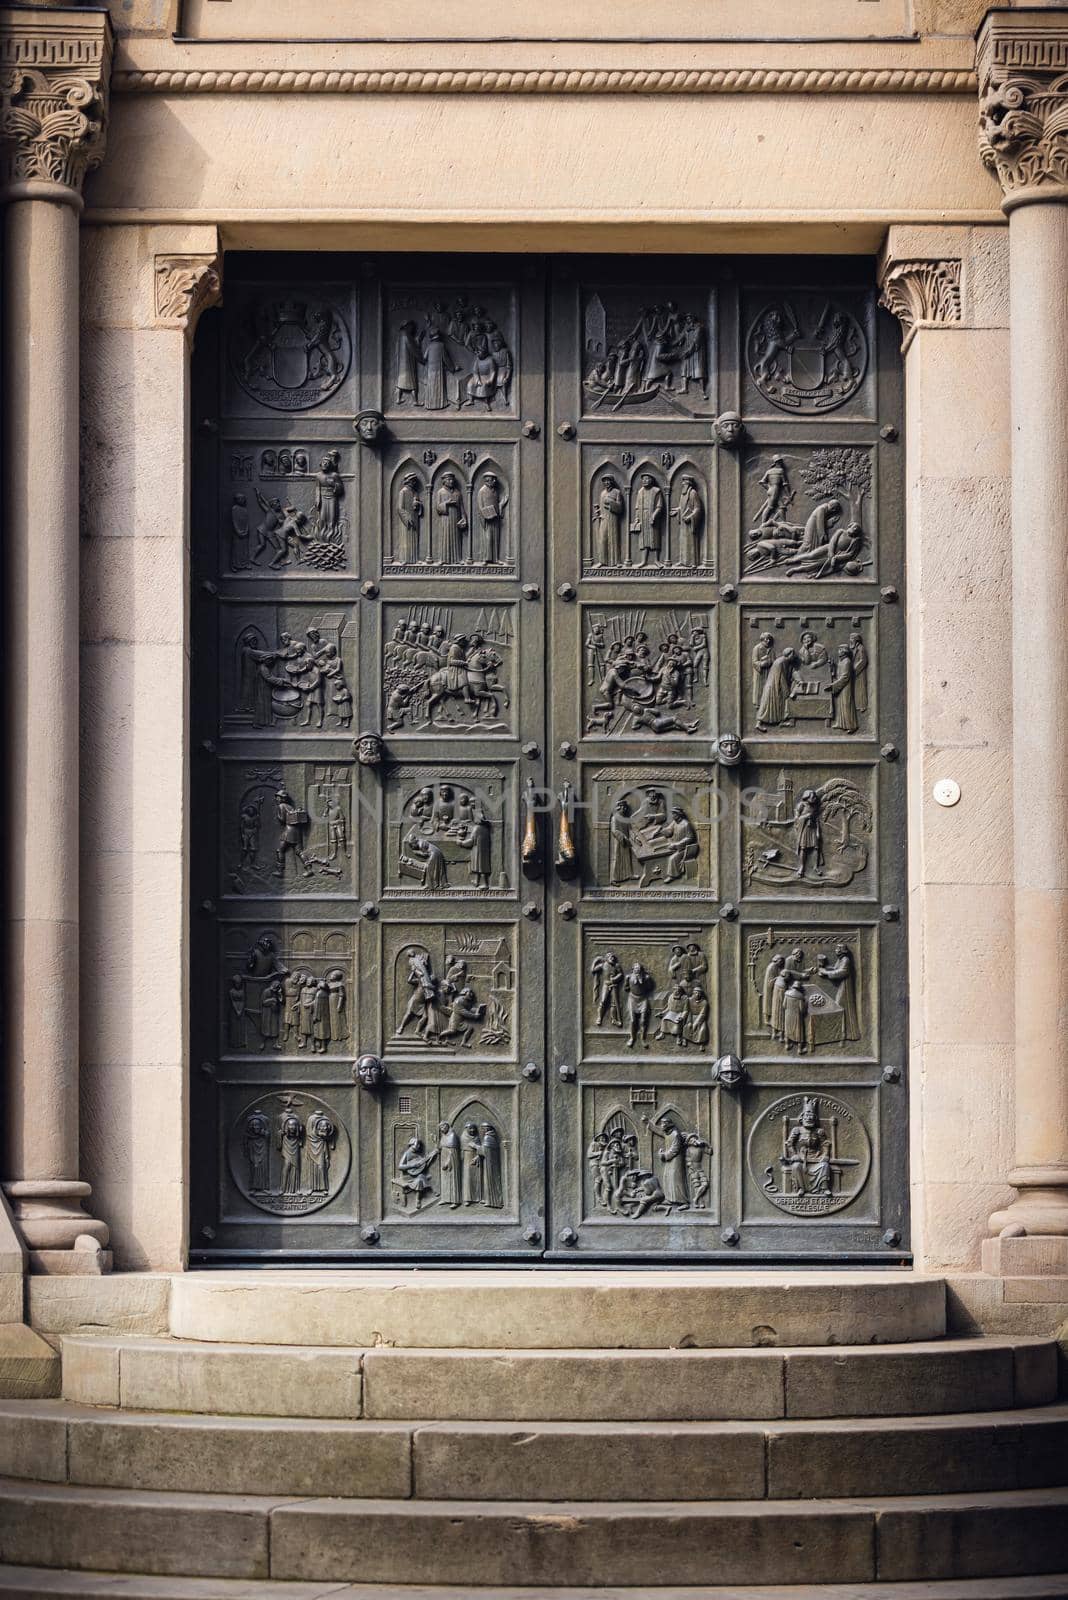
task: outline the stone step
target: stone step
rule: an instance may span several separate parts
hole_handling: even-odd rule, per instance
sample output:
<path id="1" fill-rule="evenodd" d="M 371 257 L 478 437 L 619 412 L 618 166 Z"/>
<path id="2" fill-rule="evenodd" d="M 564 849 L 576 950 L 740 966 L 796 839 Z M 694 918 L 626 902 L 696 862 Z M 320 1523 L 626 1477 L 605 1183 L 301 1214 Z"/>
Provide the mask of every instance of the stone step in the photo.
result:
<path id="1" fill-rule="evenodd" d="M 328 1421 L 108 1411 L 58 1402 L 0 1403 L 0 1476 L 100 1487 L 247 1495 L 332 1495 L 375 1498 L 580 1500 L 593 1491 L 601 1501 L 780 1499 L 1007 1490 L 1068 1484 L 1068 1403 L 1018 1411 L 901 1419 L 686 1423 L 573 1423 Z"/>
<path id="2" fill-rule="evenodd" d="M 1057 1397 L 1056 1343 L 1022 1336 L 810 1349 L 563 1350 L 353 1349 L 232 1345 L 138 1338 L 63 1339 L 63 1398 L 85 1404 L 139 1410 L 274 1416 L 440 1420 L 693 1421 L 929 1414 L 1007 1409 L 1046 1403 Z"/>
<path id="3" fill-rule="evenodd" d="M 108 1575 L 0 1565 L 0 1597 L 4 1600 L 1064 1600 L 1068 1590 L 1068 1572 L 1060 1575 L 938 1582 L 781 1586 L 596 1588 L 520 1587 L 425 1586 L 282 1582 Z"/>
<path id="4" fill-rule="evenodd" d="M 772 1502 L 513 1502 L 314 1499 L 165 1493 L 40 1484 L 0 1479 L 0 1562 L 147 1574 L 348 1583 L 425 1583 L 546 1586 L 773 1584 L 787 1575 L 795 1585 L 933 1580 L 1047 1573 L 1068 1569 L 1068 1489 L 1017 1490 L 1010 1493 Z"/>
<path id="5" fill-rule="evenodd" d="M 639 1273 L 575 1270 L 416 1271 L 384 1268 L 346 1272 L 188 1273 L 175 1276 L 171 1286 L 170 1333 L 201 1341 L 357 1347 L 524 1348 L 672 1348 L 891 1343 L 939 1338 L 945 1331 L 945 1280 L 899 1271 L 777 1273 L 649 1270 Z"/>

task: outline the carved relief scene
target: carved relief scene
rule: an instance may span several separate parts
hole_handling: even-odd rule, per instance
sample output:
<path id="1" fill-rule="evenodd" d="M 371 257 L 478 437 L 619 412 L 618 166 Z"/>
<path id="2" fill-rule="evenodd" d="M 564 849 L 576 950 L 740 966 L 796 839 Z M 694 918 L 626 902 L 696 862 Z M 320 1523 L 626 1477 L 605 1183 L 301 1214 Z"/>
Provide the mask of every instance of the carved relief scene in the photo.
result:
<path id="1" fill-rule="evenodd" d="M 514 414 L 516 401 L 516 305 L 510 288 L 487 284 L 469 292 L 421 287 L 409 289 L 395 288 L 388 295 L 386 338 L 388 347 L 386 408 L 393 411 L 461 412 Z"/>
<path id="2" fill-rule="evenodd" d="M 622 1050 L 677 1055 L 703 1054 L 716 1048 L 717 1024 L 715 1013 L 716 969 L 709 955 L 714 935 L 710 929 L 656 925 L 639 930 L 619 926 L 587 927 L 584 931 L 584 1053 L 589 1056 L 617 1055 Z"/>
<path id="3" fill-rule="evenodd" d="M 220 615 L 223 718 L 223 732 L 235 734 L 261 734 L 272 730 L 287 734 L 349 735 L 352 727 L 356 660 L 356 624 L 350 609 L 280 604 L 222 606 Z"/>
<path id="4" fill-rule="evenodd" d="M 870 608 L 854 612 L 816 613 L 746 611 L 743 635 L 743 729 L 745 734 L 819 738 L 874 737 L 876 729 L 875 685 L 876 681 L 875 617 Z"/>
<path id="5" fill-rule="evenodd" d="M 696 609 L 653 606 L 621 609 L 586 608 L 583 614 L 584 644 L 583 728 L 587 736 L 644 739 L 650 737 L 688 738 L 713 727 L 713 613 L 710 608 Z"/>
<path id="6" fill-rule="evenodd" d="M 400 460 L 392 474 L 385 545 L 387 569 L 429 575 L 506 576 L 514 572 L 518 507 L 513 501 L 514 451 L 502 442 L 495 455 L 487 445 L 455 447 L 451 455 L 447 446 L 428 447 Z"/>
<path id="7" fill-rule="evenodd" d="M 744 462 L 742 572 L 746 578 L 807 581 L 873 579 L 875 575 L 874 540 L 873 453 L 870 449 L 841 445 L 807 449 L 767 447 L 749 452 Z"/>
<path id="8" fill-rule="evenodd" d="M 748 1190 L 746 1210 L 749 1220 L 769 1214 L 769 1208 L 800 1218 L 824 1216 L 845 1210 L 856 1202 L 866 1187 L 871 1167 L 871 1141 L 860 1109 L 837 1094 L 799 1092 L 784 1096 L 764 1106 L 753 1122 L 747 1141 Z"/>
<path id="9" fill-rule="evenodd" d="M 231 825 L 222 833 L 222 880 L 231 894 L 268 896 L 355 892 L 355 856 L 352 832 L 351 769 L 341 765 L 290 761 L 268 764 L 227 763 L 222 770 L 222 808 Z"/>
<path id="10" fill-rule="evenodd" d="M 688 455 L 676 450 L 645 447 L 626 448 L 606 455 L 590 449 L 583 451 L 583 475 L 588 487 L 584 513 L 586 533 L 582 567 L 587 577 L 712 577 L 715 566 L 715 529 L 710 507 L 711 450 L 699 450 Z"/>
<path id="11" fill-rule="evenodd" d="M 227 1138 L 227 1161 L 234 1184 L 245 1199 L 262 1211 L 282 1216 L 304 1215 L 322 1209 L 338 1196 L 348 1177 L 352 1161 L 352 1146 L 349 1131 L 335 1109 L 322 1099 L 301 1089 L 268 1093 L 242 1106 L 231 1122 Z"/>
<path id="12" fill-rule="evenodd" d="M 270 410 L 284 412 L 305 412 L 337 396 L 336 407 L 348 404 L 353 411 L 352 383 L 339 395 L 352 366 L 353 339 L 350 313 L 342 309 L 349 297 L 349 291 L 290 292 L 272 287 L 250 288 L 227 296 L 225 305 L 227 354 L 232 396 L 240 411 L 240 394 Z"/>
<path id="13" fill-rule="evenodd" d="M 874 773 L 870 767 L 823 768 L 819 767 L 753 767 L 741 807 L 744 892 L 753 894 L 810 895 L 824 889 L 849 888 L 853 895 L 875 893 L 875 875 L 873 855 L 874 809 Z"/>
<path id="14" fill-rule="evenodd" d="M 593 836 L 586 867 L 589 892 L 622 897 L 639 893 L 647 900 L 692 895 L 715 898 L 717 873 L 714 853 L 716 804 L 715 777 L 693 768 L 644 768 L 639 765 L 589 769 L 582 826 L 584 836 Z"/>
<path id="15" fill-rule="evenodd" d="M 510 605 L 443 605 L 427 603 L 383 608 L 383 652 L 382 673 L 384 728 L 386 735 L 436 734 L 446 732 L 486 735 L 512 733 L 515 633 L 514 607 Z"/>
<path id="16" fill-rule="evenodd" d="M 450 766 L 407 764 L 390 770 L 386 783 L 385 841 L 383 893 L 392 897 L 422 898 L 428 896 L 476 897 L 514 893 L 514 808 L 504 789 L 509 779 L 504 768 L 493 766 Z"/>
<path id="17" fill-rule="evenodd" d="M 398 1085 L 383 1096 L 383 1178 L 386 1213 L 392 1218 L 417 1215 L 439 1221 L 501 1220 L 515 1211 L 514 1130 L 502 1103 L 458 1086 L 428 1085 Z"/>
<path id="18" fill-rule="evenodd" d="M 690 287 L 676 292 L 661 290 L 654 300 L 645 290 L 617 287 L 585 290 L 581 297 L 582 381 L 584 414 L 606 417 L 637 409 L 650 416 L 702 416 L 714 413 L 715 387 L 712 298 Z"/>
<path id="19" fill-rule="evenodd" d="M 645 1219 L 663 1221 L 683 1213 L 693 1214 L 693 1220 L 715 1221 L 718 1210 L 718 1181 L 711 1091 L 706 1088 L 637 1086 L 627 1089 L 614 1085 L 595 1088 L 585 1096 L 583 1133 L 585 1169 L 584 1210 L 587 1218 Z"/>
<path id="20" fill-rule="evenodd" d="M 514 928 L 507 924 L 452 925 L 436 923 L 423 925 L 391 924 L 383 930 L 384 1028 L 386 1048 L 392 1052 L 472 1052 L 510 1056 L 513 1052 L 517 978 Z"/>
<path id="21" fill-rule="evenodd" d="M 351 930 L 324 925 L 256 928 L 252 925 L 228 925 L 221 933 L 222 1047 L 227 1054 L 240 1053 L 337 1056 L 351 1052 L 353 979 Z"/>
<path id="22" fill-rule="evenodd" d="M 352 449 L 314 444 L 256 446 L 232 441 L 222 457 L 229 481 L 220 508 L 220 550 L 222 570 L 249 577 L 314 576 L 318 573 L 351 570 L 355 564 L 354 543 L 349 534 L 356 521 L 356 487 Z"/>
<path id="23" fill-rule="evenodd" d="M 823 292 L 770 290 L 747 296 L 744 313 L 747 386 L 750 390 L 747 410 L 766 410 L 766 403 L 781 411 L 811 416 L 848 406 L 848 414 L 868 415 L 872 404 L 871 385 L 857 398 L 868 374 L 873 304 L 870 295 L 855 293 L 832 296 Z"/>
<path id="24" fill-rule="evenodd" d="M 746 1054 L 768 1057 L 858 1056 L 874 1054 L 875 1016 L 878 990 L 874 939 L 871 930 L 843 927 L 768 929 L 746 934 L 743 982 L 743 1018 Z"/>

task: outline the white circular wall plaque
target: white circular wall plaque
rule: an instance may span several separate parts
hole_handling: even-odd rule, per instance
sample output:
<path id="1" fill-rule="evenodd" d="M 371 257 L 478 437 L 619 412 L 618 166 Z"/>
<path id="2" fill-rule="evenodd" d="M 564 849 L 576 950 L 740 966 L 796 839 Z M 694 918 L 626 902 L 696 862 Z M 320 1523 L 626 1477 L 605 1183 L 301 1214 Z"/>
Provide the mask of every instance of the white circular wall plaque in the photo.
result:
<path id="1" fill-rule="evenodd" d="M 961 789 L 958 782 L 949 778 L 937 780 L 933 787 L 933 797 L 940 806 L 947 807 L 954 807 L 961 799 Z"/>

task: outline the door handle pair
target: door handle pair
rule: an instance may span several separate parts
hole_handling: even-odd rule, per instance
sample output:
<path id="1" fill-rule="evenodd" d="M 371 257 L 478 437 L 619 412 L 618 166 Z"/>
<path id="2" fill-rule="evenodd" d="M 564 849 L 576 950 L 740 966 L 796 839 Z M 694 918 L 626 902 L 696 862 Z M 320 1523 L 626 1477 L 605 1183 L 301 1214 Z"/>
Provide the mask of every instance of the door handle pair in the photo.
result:
<path id="1" fill-rule="evenodd" d="M 571 784 L 567 782 L 557 796 L 559 811 L 556 835 L 554 865 L 563 876 L 572 876 L 579 868 L 578 850 L 575 841 L 571 811 Z M 524 794 L 524 821 L 521 854 L 522 866 L 527 873 L 535 872 L 543 866 L 541 839 L 538 820 L 538 808 L 535 802 L 535 787 L 533 779 L 527 778 Z"/>

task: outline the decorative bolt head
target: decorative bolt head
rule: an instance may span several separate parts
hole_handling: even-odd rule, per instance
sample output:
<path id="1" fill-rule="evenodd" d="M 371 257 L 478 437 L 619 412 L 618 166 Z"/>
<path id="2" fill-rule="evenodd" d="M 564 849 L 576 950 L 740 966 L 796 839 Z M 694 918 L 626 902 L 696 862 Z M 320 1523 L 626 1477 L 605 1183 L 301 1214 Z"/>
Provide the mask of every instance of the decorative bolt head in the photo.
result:
<path id="1" fill-rule="evenodd" d="M 201 1229 L 202 1236 L 208 1240 L 213 1240 L 216 1236 L 216 1231 L 214 1227 L 210 1225 L 204 1225 Z"/>
<path id="2" fill-rule="evenodd" d="M 561 742 L 559 749 L 559 753 L 562 758 L 568 760 L 574 759 L 577 753 L 577 748 L 574 742 L 566 740 Z"/>
<path id="3" fill-rule="evenodd" d="M 200 1065 L 200 1071 L 203 1076 L 209 1079 L 214 1078 L 215 1072 L 213 1063 L 209 1061 L 203 1061 Z"/>
<path id="4" fill-rule="evenodd" d="M 740 1241 L 740 1235 L 737 1229 L 732 1226 L 727 1226 L 722 1230 L 721 1237 L 724 1243 L 730 1246 L 736 1246 Z"/>
<path id="5" fill-rule="evenodd" d="M 719 915 L 722 920 L 731 921 L 736 920 L 738 916 L 738 908 L 731 902 L 725 902 L 720 906 Z"/>
<path id="6" fill-rule="evenodd" d="M 372 599 L 376 598 L 379 592 L 378 584 L 371 580 L 367 580 L 361 584 L 361 594 L 368 599 Z"/>
<path id="7" fill-rule="evenodd" d="M 378 1056 L 371 1054 L 362 1054 L 353 1065 L 352 1072 L 353 1081 L 365 1090 L 373 1091 L 379 1088 L 386 1076 L 385 1066 Z"/>
<path id="8" fill-rule="evenodd" d="M 368 1225 L 361 1230 L 361 1237 L 365 1243 L 371 1245 L 378 1244 L 380 1237 L 379 1230 L 372 1225 Z"/>
<path id="9" fill-rule="evenodd" d="M 527 1062 L 522 1069 L 522 1074 L 525 1079 L 532 1082 L 540 1080 L 541 1075 L 541 1068 L 536 1062 Z"/>
<path id="10" fill-rule="evenodd" d="M 713 1080 L 730 1089 L 736 1088 L 744 1082 L 746 1075 L 745 1067 L 739 1058 L 731 1052 L 722 1056 L 715 1062 L 712 1074 Z"/>
<path id="11" fill-rule="evenodd" d="M 573 601 L 576 597 L 577 592 L 573 584 L 565 581 L 560 584 L 557 589 L 557 594 L 562 600 L 569 601 Z"/>
<path id="12" fill-rule="evenodd" d="M 736 585 L 732 583 L 726 583 L 720 587 L 720 598 L 726 602 L 732 602 L 737 600 L 739 591 Z"/>
<path id="13" fill-rule="evenodd" d="M 214 755 L 217 747 L 215 741 L 211 739 L 206 739 L 202 741 L 202 748 L 205 753 L 209 755 Z"/>
<path id="14" fill-rule="evenodd" d="M 522 426 L 522 433 L 524 437 L 532 439 L 538 438 L 540 434 L 540 426 L 535 422 L 527 419 Z"/>
<path id="15" fill-rule="evenodd" d="M 893 1065 L 886 1065 L 882 1071 L 882 1078 L 885 1083 L 900 1083 L 902 1074 L 900 1067 Z"/>
<path id="16" fill-rule="evenodd" d="M 359 763 L 366 766 L 375 767 L 382 763 L 384 756 L 384 744 L 380 735 L 376 732 L 366 730 L 361 732 L 353 743 L 353 749 Z"/>
<path id="17" fill-rule="evenodd" d="M 899 436 L 899 432 L 896 426 L 892 424 L 887 424 L 880 428 L 880 437 L 887 442 L 895 442 Z"/>
<path id="18" fill-rule="evenodd" d="M 573 439 L 576 435 L 576 429 L 574 423 L 568 421 L 564 421 L 558 425 L 556 432 L 560 438 L 567 440 Z"/>
<path id="19" fill-rule="evenodd" d="M 376 903 L 372 901 L 366 901 L 361 903 L 359 910 L 361 918 L 372 919 L 377 918 L 379 911 Z"/>
<path id="20" fill-rule="evenodd" d="M 887 1229 L 882 1236 L 882 1242 L 888 1247 L 894 1247 L 900 1244 L 901 1237 L 899 1231 L 892 1229 Z"/>
<path id="21" fill-rule="evenodd" d="M 899 754 L 898 747 L 892 743 L 887 742 L 881 746 L 880 753 L 884 759 L 890 762 L 897 761 Z"/>
<path id="22" fill-rule="evenodd" d="M 883 602 L 887 604 L 893 604 L 897 602 L 899 598 L 898 590 L 892 586 L 885 586 L 880 591 L 880 596 Z"/>
<path id="23" fill-rule="evenodd" d="M 371 447 L 382 443 L 386 427 L 384 416 L 379 411 L 372 409 L 364 409 L 353 418 L 353 427 L 361 443 Z"/>
<path id="24" fill-rule="evenodd" d="M 528 759 L 534 760 L 538 758 L 541 753 L 540 747 L 536 742 L 530 741 L 522 745 L 522 754 Z"/>
<path id="25" fill-rule="evenodd" d="M 564 1226 L 558 1235 L 560 1243 L 566 1246 L 572 1247 L 576 1245 L 578 1241 L 578 1236 L 575 1230 L 569 1226 Z"/>
<path id="26" fill-rule="evenodd" d="M 539 585 L 534 583 L 526 583 L 522 585 L 522 593 L 524 598 L 529 601 L 534 601 L 540 598 L 541 591 Z"/>
<path id="27" fill-rule="evenodd" d="M 522 914 L 530 920 L 538 920 L 541 915 L 541 909 L 537 902 L 529 901 L 522 906 Z"/>
<path id="28" fill-rule="evenodd" d="M 216 905 L 214 900 L 210 898 L 206 898 L 201 903 L 201 910 L 205 913 L 210 915 L 214 913 L 216 909 Z"/>
<path id="29" fill-rule="evenodd" d="M 558 907 L 558 914 L 565 920 L 573 920 L 577 913 L 575 904 L 571 901 L 562 901 Z"/>
<path id="30" fill-rule="evenodd" d="M 576 1070 L 573 1065 L 563 1064 L 558 1067 L 558 1074 L 561 1080 L 567 1082 L 574 1081 L 576 1077 Z"/>
<path id="31" fill-rule="evenodd" d="M 887 904 L 882 907 L 882 912 L 883 920 L 888 923 L 894 923 L 899 921 L 900 917 L 900 910 L 897 905 Z"/>
<path id="32" fill-rule="evenodd" d="M 542 1236 L 539 1230 L 534 1227 L 527 1227 L 523 1233 L 523 1241 L 529 1244 L 534 1245 L 540 1244 Z"/>
<path id="33" fill-rule="evenodd" d="M 217 420 L 209 417 L 204 417 L 199 424 L 199 431 L 203 434 L 209 436 L 219 433 Z"/>
<path id="34" fill-rule="evenodd" d="M 204 579 L 201 583 L 202 590 L 208 594 L 214 596 L 218 594 L 218 586 L 210 579 Z"/>

